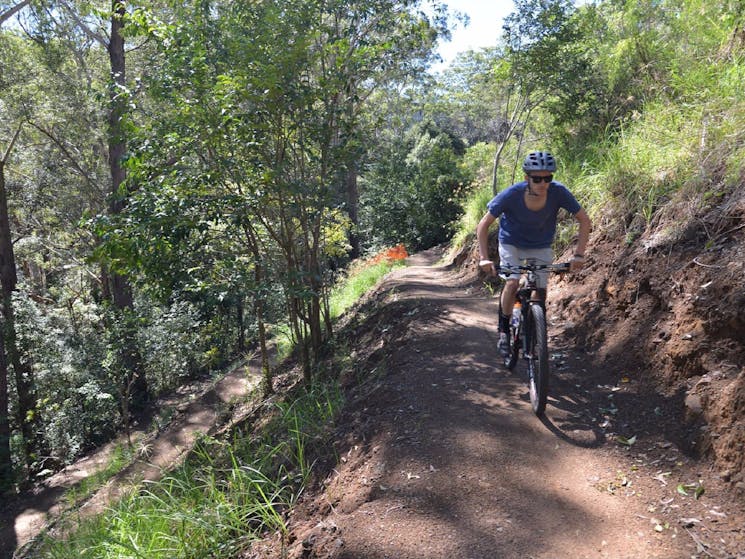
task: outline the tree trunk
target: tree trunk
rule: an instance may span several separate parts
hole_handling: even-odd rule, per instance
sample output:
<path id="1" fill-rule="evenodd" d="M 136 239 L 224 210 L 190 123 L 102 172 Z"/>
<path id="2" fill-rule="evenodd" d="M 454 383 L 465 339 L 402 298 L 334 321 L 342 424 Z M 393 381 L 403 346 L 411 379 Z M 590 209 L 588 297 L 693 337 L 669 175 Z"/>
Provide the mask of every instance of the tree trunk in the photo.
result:
<path id="1" fill-rule="evenodd" d="M 13 483 L 13 478 L 12 459 L 10 447 L 10 434 L 8 384 L 8 371 L 3 332 L 4 320 L 0 325 L 0 492 L 4 492 L 12 487 Z M 4 166 L 4 160 L 0 162 L 0 191 L 5 192 Z"/>
<path id="2" fill-rule="evenodd" d="M 350 259 L 357 259 L 361 255 L 359 237 L 357 233 L 357 228 L 359 224 L 358 205 L 359 207 L 359 192 L 357 178 L 357 165 L 354 161 L 349 167 L 346 178 L 347 208 L 348 213 L 352 226 L 349 236 L 349 240 L 351 248 L 349 253 Z"/>
<path id="3" fill-rule="evenodd" d="M 111 35 L 108 46 L 112 82 L 110 92 L 109 135 L 109 164 L 112 183 L 112 196 L 110 206 L 110 214 L 115 215 L 121 212 L 126 204 L 126 193 L 121 191 L 126 175 L 122 162 L 126 152 L 126 138 L 123 125 L 127 104 L 125 92 L 126 81 L 125 50 L 124 39 L 122 34 L 126 12 L 125 2 L 118 0 L 112 0 Z M 145 375 L 140 370 L 140 359 L 135 340 L 136 327 L 132 320 L 133 299 L 131 287 L 125 277 L 114 272 L 109 275 L 111 298 L 120 320 L 126 321 L 126 327 L 122 330 L 124 338 L 120 345 L 120 358 L 125 374 L 124 385 L 128 387 L 132 405 L 136 409 L 142 408 L 148 400 L 148 387 Z"/>
<path id="4" fill-rule="evenodd" d="M 13 484 L 13 473 L 11 452 L 10 445 L 10 425 L 8 413 L 9 406 L 8 389 L 7 361 L 5 355 L 4 341 L 2 336 L 0 336 L 0 493 L 9 490 Z"/>
<path id="5" fill-rule="evenodd" d="M 17 272 L 11 235 L 4 170 L 7 159 L 20 132 L 20 126 L 0 163 L 0 283 L 2 287 L 2 309 L 4 317 L 2 334 L 4 338 L 4 354 L 3 358 L 6 362 L 5 382 L 7 383 L 7 360 L 13 366 L 18 402 L 16 413 L 17 422 L 22 432 L 26 464 L 32 466 L 35 454 L 42 450 L 41 440 L 39 434 L 34 377 L 32 369 L 22 358 L 18 347 L 12 300 L 12 295 L 17 286 Z"/>
<path id="6" fill-rule="evenodd" d="M 238 350 L 240 353 L 244 353 L 246 349 L 246 345 L 244 309 L 244 301 L 242 297 L 240 297 L 237 302 L 236 307 L 236 317 L 238 328 L 238 338 L 237 342 L 238 346 Z"/>
<path id="7" fill-rule="evenodd" d="M 263 269 L 259 261 L 260 256 L 257 249 L 254 255 L 257 260 L 254 273 L 255 284 L 257 287 L 254 291 L 254 310 L 257 322 L 260 348 L 261 367 L 263 378 L 264 390 L 264 394 L 267 395 L 274 393 L 273 384 L 273 376 L 269 361 L 267 342 L 267 335 L 265 322 L 264 303 L 264 295 L 259 287 L 261 286 L 264 280 L 263 273 Z"/>

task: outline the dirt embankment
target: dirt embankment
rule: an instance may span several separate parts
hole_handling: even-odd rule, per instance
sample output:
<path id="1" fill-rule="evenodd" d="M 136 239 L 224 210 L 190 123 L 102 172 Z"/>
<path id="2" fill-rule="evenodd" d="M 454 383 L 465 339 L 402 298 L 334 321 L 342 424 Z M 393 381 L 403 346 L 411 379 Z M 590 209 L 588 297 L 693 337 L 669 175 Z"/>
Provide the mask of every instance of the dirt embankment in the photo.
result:
<path id="1" fill-rule="evenodd" d="M 594 240 L 589 265 L 579 281 L 563 287 L 555 294 L 557 306 L 573 324 L 569 333 L 581 345 L 598 354 L 611 366 L 668 398 L 669 406 L 661 418 L 671 439 L 689 454 L 712 460 L 721 479 L 731 485 L 733 490 L 745 498 L 745 287 L 745 193 L 734 192 L 712 207 L 692 214 L 674 203 L 660 213 L 654 224 L 636 236 L 606 226 L 605 233 Z"/>
<path id="2" fill-rule="evenodd" d="M 745 559 L 745 335 L 743 278 L 745 271 L 745 198 L 724 200 L 719 219 L 693 218 L 671 230 L 661 221 L 645 232 L 611 234 L 609 226 L 593 238 L 588 266 L 581 274 L 553 283 L 548 311 L 553 375 L 546 417 L 540 420 L 531 414 L 523 369 L 511 374 L 501 368 L 496 353 L 496 304 L 476 270 L 472 252 L 465 250 L 454 266 L 434 266 L 442 254 L 435 251 L 412 257 L 408 268 L 396 272 L 349 316 L 339 333 L 340 345 L 350 347 L 349 367 L 339 374 L 348 401 L 334 431 L 335 455 L 318 457 L 315 480 L 291 515 L 288 535 L 258 542 L 239 559 L 277 557 L 331 559 L 452 559 L 590 557 L 728 558 Z M 28 494 L 14 503 L 13 523 L 40 505 Z M 197 406 L 179 421 L 215 430 L 214 418 L 198 423 L 206 409 Z M 43 504 L 44 510 L 54 511 L 54 500 Z M 166 468 L 155 454 L 148 459 Z M 14 534 L 15 542 L 31 536 Z"/>
<path id="3" fill-rule="evenodd" d="M 683 401 L 657 389 L 642 371 L 640 361 L 623 362 L 609 347 L 615 324 L 604 325 L 606 340 L 591 342 L 594 321 L 580 326 L 578 304 L 594 270 L 556 285 L 549 306 L 552 382 L 546 417 L 540 420 L 530 413 L 524 369 L 511 374 L 500 367 L 496 351 L 496 303 L 482 287 L 471 264 L 458 268 L 425 266 L 421 254 L 411 267 L 393 274 L 339 335 L 350 345 L 352 365 L 341 375 L 349 401 L 336 429 L 336 458 L 318 464 L 318 478 L 291 516 L 288 538 L 259 541 L 241 559 L 280 557 L 328 559 L 453 559 L 591 557 L 624 558 L 745 558 L 745 507 L 712 464 L 677 445 L 681 429 L 671 429 L 683 415 Z"/>

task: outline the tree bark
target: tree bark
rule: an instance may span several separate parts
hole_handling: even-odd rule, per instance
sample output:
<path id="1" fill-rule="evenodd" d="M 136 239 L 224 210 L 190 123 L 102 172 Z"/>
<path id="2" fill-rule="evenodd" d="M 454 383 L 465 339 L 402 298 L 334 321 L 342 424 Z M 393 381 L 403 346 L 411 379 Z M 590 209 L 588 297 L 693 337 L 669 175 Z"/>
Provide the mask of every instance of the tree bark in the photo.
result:
<path id="1" fill-rule="evenodd" d="M 8 371 L 3 332 L 4 320 L 0 325 L 0 491 L 4 491 L 12 487 L 13 480 L 12 469 L 12 460 L 10 446 L 10 434 L 8 384 Z M 4 194 L 5 190 L 4 167 L 5 160 L 0 161 L 0 191 Z"/>
<path id="2" fill-rule="evenodd" d="M 359 207 L 359 191 L 357 179 L 357 166 L 356 162 L 352 162 L 347 172 L 346 181 L 347 203 L 347 209 L 350 220 L 352 224 L 352 229 L 349 235 L 349 240 L 351 248 L 349 253 L 350 259 L 357 259 L 361 255 L 359 237 L 356 230 L 359 224 L 358 205 Z"/>
<path id="3" fill-rule="evenodd" d="M 123 31 L 126 12 L 125 2 L 120 0 L 112 0 L 111 34 L 108 46 L 112 82 L 110 91 L 109 136 L 109 163 L 111 178 L 112 196 L 109 210 L 112 215 L 120 214 L 126 204 L 126 194 L 122 190 L 126 177 L 126 172 L 122 164 L 126 151 L 126 137 L 123 124 L 127 108 L 125 91 L 126 81 L 126 69 L 125 46 Z M 142 408 L 148 400 L 148 387 L 146 378 L 140 369 L 140 360 L 135 341 L 135 328 L 131 321 L 133 302 L 132 290 L 126 278 L 113 271 L 109 276 L 111 298 L 121 320 L 127 321 L 127 325 L 122 331 L 125 339 L 121 340 L 120 351 L 120 358 L 127 377 L 124 382 L 128 387 L 132 405 L 134 409 Z"/>
<path id="4" fill-rule="evenodd" d="M 10 489 L 13 484 L 13 476 L 12 459 L 10 445 L 10 426 L 8 410 L 9 409 L 7 363 L 3 337 L 0 335 L 0 492 L 4 492 Z"/>
<path id="5" fill-rule="evenodd" d="M 31 467 L 34 460 L 34 455 L 42 450 L 41 440 L 39 435 L 34 376 L 31 367 L 23 360 L 17 343 L 12 296 L 17 287 L 17 272 L 11 234 L 4 169 L 9 155 L 20 133 L 20 125 L 0 162 L 0 282 L 2 289 L 2 310 L 4 317 L 3 324 L 4 328 L 0 332 L 4 337 L 5 382 L 7 383 L 7 362 L 9 361 L 13 368 L 18 399 L 16 411 L 16 420 L 22 432 L 26 464 Z M 7 412 L 7 407 L 0 412 Z"/>

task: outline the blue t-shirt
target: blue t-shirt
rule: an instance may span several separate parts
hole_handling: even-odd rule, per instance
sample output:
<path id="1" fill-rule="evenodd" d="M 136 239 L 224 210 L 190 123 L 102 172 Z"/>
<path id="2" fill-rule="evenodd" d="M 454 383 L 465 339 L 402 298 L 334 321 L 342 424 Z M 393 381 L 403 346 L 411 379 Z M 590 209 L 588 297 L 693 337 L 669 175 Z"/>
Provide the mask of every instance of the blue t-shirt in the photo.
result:
<path id="1" fill-rule="evenodd" d="M 547 200 L 544 208 L 538 211 L 533 211 L 527 208 L 524 198 L 528 185 L 527 180 L 513 185 L 496 195 L 487 205 L 489 212 L 496 218 L 500 219 L 499 242 L 503 244 L 511 245 L 522 248 L 550 248 L 555 235 L 558 211 L 563 208 L 574 215 L 581 210 L 581 206 L 569 190 L 562 184 L 556 181 L 551 182 L 547 192 Z"/>

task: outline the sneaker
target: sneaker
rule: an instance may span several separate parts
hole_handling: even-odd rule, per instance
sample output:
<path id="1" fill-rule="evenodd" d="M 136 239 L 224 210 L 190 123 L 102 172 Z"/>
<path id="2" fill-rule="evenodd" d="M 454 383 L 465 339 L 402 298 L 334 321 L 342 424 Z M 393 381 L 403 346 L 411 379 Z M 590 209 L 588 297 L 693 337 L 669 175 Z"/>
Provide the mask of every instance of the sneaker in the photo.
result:
<path id="1" fill-rule="evenodd" d="M 498 348 L 501 356 L 505 358 L 510 355 L 510 339 L 508 334 L 504 332 L 500 332 L 499 337 Z"/>

